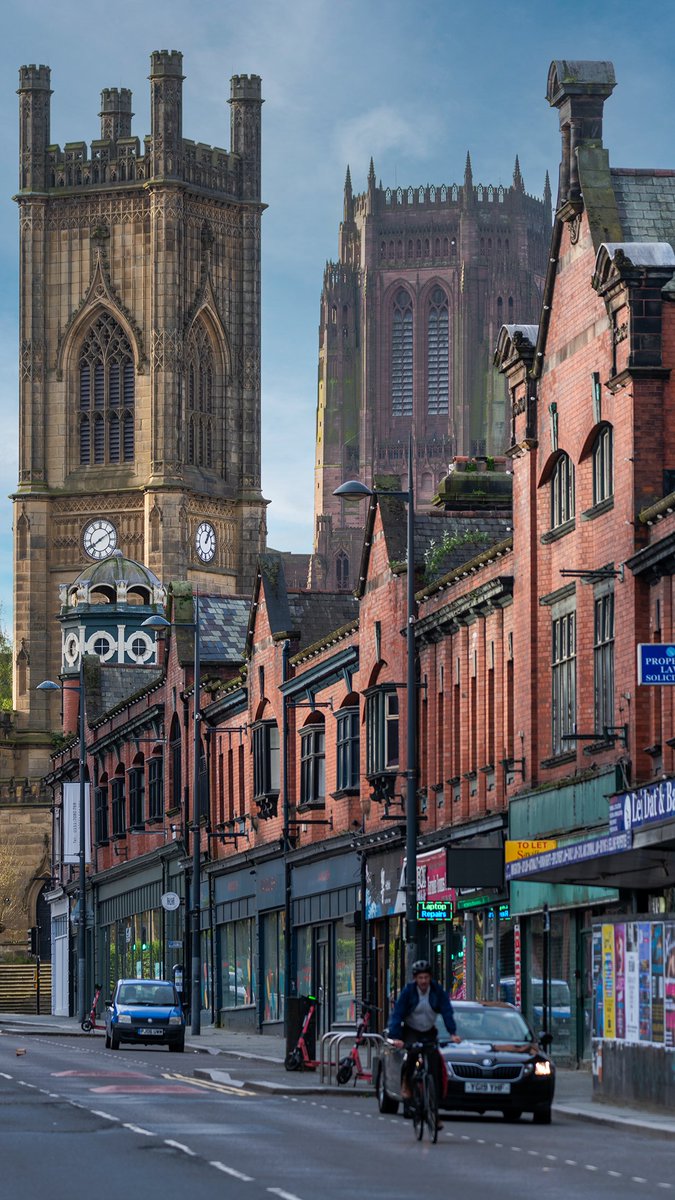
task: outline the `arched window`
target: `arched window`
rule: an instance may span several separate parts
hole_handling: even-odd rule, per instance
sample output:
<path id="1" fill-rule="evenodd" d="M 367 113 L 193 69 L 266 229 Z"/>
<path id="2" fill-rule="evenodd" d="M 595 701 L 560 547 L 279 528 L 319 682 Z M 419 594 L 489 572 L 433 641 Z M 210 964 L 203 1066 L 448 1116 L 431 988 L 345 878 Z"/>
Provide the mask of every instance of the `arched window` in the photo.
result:
<path id="1" fill-rule="evenodd" d="M 349 557 L 344 551 L 340 550 L 336 556 L 335 564 L 336 568 L 336 580 L 338 590 L 343 591 L 349 590 L 350 581 L 349 578 Z"/>
<path id="2" fill-rule="evenodd" d="M 599 432 L 594 443 L 592 455 L 593 469 L 593 504 L 596 505 L 609 498 L 613 495 L 613 431 L 611 426 L 606 425 Z"/>
<path id="3" fill-rule="evenodd" d="M 191 330 L 187 341 L 185 391 L 187 402 L 186 422 L 187 426 L 187 438 L 186 451 L 188 464 L 211 469 L 214 457 L 213 445 L 214 381 L 215 376 L 213 347 L 204 323 L 198 320 Z"/>
<path id="4" fill-rule="evenodd" d="M 413 315 L 411 297 L 405 289 L 401 288 L 397 292 L 394 299 L 392 338 L 391 376 L 392 414 L 396 416 L 411 416 L 413 409 Z"/>
<path id="5" fill-rule="evenodd" d="M 574 467 L 568 455 L 562 454 L 556 463 L 551 480 L 551 528 L 555 529 L 574 518 L 575 492 Z"/>
<path id="6" fill-rule="evenodd" d="M 135 371 L 131 347 L 127 336 L 111 314 L 104 312 L 96 319 L 88 331 L 81 349 L 79 363 L 79 457 L 81 465 L 111 464 L 134 461 L 135 397 Z M 124 432 L 121 438 L 120 427 Z"/>
<path id="7" fill-rule="evenodd" d="M 448 304 L 446 294 L 439 286 L 432 290 L 429 306 L 427 324 L 427 380 L 428 412 L 430 416 L 447 414 L 449 410 L 449 349 Z"/>
<path id="8" fill-rule="evenodd" d="M 170 732 L 170 742 L 171 784 L 171 797 L 170 802 L 171 808 L 176 810 L 181 807 L 182 797 L 182 734 L 178 714 L 174 713 L 172 720 Z"/>
<path id="9" fill-rule="evenodd" d="M 325 803 L 325 720 L 322 714 L 315 713 L 309 717 L 305 726 L 300 732 L 301 752 L 301 764 L 300 810 L 315 807 L 323 807 Z"/>

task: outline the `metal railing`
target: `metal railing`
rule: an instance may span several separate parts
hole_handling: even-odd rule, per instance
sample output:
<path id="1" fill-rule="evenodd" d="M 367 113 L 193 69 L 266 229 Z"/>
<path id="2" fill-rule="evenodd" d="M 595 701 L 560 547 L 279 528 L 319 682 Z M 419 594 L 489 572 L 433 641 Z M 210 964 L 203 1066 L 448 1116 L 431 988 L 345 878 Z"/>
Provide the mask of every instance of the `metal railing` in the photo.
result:
<path id="1" fill-rule="evenodd" d="M 356 1042 L 356 1033 L 353 1025 L 348 1031 L 343 1025 L 332 1028 L 322 1036 L 320 1043 L 319 1065 L 320 1069 L 320 1083 L 337 1084 L 337 1070 L 345 1045 L 350 1048 Z M 360 1042 L 360 1053 L 364 1070 L 372 1072 L 372 1066 L 373 1048 L 384 1040 L 381 1034 L 374 1033 L 363 1033 Z"/>

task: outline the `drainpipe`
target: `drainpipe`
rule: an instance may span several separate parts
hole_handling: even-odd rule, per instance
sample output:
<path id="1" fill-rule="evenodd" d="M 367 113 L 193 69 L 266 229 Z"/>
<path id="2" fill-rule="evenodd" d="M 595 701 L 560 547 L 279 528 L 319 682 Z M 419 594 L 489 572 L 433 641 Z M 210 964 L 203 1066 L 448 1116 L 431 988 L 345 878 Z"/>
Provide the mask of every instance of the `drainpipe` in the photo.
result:
<path id="1" fill-rule="evenodd" d="M 292 921 L 291 876 L 289 857 L 290 844 L 289 825 L 290 809 L 289 796 L 288 735 L 288 701 L 286 695 L 282 693 L 282 835 L 284 862 L 284 907 L 285 919 L 284 942 L 284 964 L 285 996 L 287 1001 L 295 992 L 295 987 L 292 981 Z M 285 640 L 282 650 L 282 683 L 287 680 L 289 672 L 290 642 Z M 288 1010 L 290 1005 L 286 1002 L 284 1008 L 284 1019 L 285 1033 L 288 1034 Z"/>

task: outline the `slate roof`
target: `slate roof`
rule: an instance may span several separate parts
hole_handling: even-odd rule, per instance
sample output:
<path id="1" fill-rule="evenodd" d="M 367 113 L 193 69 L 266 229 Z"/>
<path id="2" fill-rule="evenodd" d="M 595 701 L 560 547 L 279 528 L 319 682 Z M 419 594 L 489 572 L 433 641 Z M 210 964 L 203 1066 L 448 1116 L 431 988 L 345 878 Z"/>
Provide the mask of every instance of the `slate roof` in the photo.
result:
<path id="1" fill-rule="evenodd" d="M 289 593 L 288 599 L 294 626 L 300 633 L 299 641 L 293 645 L 293 653 L 297 654 L 309 646 L 321 641 L 331 633 L 357 619 L 359 611 L 359 602 L 352 593 L 303 592 Z"/>
<path id="2" fill-rule="evenodd" d="M 103 666 L 96 673 L 96 685 L 87 684 L 86 697 L 87 718 L 89 722 L 95 721 L 142 690 L 149 688 L 164 677 L 161 669 L 145 667 Z"/>
<path id="3" fill-rule="evenodd" d="M 497 513 L 452 512 L 443 511 L 436 513 L 415 513 L 415 557 L 416 573 L 425 575 L 427 584 L 483 553 L 492 545 L 497 544 L 512 536 L 513 522 L 510 510 Z M 390 561 L 405 564 L 407 555 L 407 528 L 406 507 L 403 501 L 380 497 L 382 518 Z M 431 574 L 427 573 L 425 555 L 441 544 L 446 534 L 448 538 L 457 540 L 458 544 L 434 563 Z"/>
<path id="4" fill-rule="evenodd" d="M 250 608 L 250 598 L 227 596 L 201 596 L 199 600 L 201 661 L 205 663 L 218 664 L 237 664 L 244 661 L 247 628 Z"/>
<path id="5" fill-rule="evenodd" d="M 675 267 L 675 252 L 668 242 L 628 242 L 616 243 L 610 242 L 602 243 L 610 258 L 614 258 L 617 251 L 621 251 L 624 256 L 636 267 L 663 267 L 670 268 Z"/>
<path id="6" fill-rule="evenodd" d="M 613 168 L 610 173 L 622 229 L 626 241 L 639 242 L 653 241 L 675 243 L 675 171 L 656 170 L 620 169 Z"/>

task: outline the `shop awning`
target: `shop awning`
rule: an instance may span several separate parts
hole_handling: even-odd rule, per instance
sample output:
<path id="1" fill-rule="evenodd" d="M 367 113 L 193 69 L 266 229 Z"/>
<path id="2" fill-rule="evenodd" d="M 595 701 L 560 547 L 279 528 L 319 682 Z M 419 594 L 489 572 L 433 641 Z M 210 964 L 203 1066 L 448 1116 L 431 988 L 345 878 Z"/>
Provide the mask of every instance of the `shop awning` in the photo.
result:
<path id="1" fill-rule="evenodd" d="M 591 886 L 656 890 L 675 885 L 675 821 L 659 826 L 641 830 L 627 830 L 619 832 L 603 832 L 591 837 L 559 845 L 554 849 L 506 864 L 506 877 L 508 881 L 566 884 L 583 884 Z"/>

